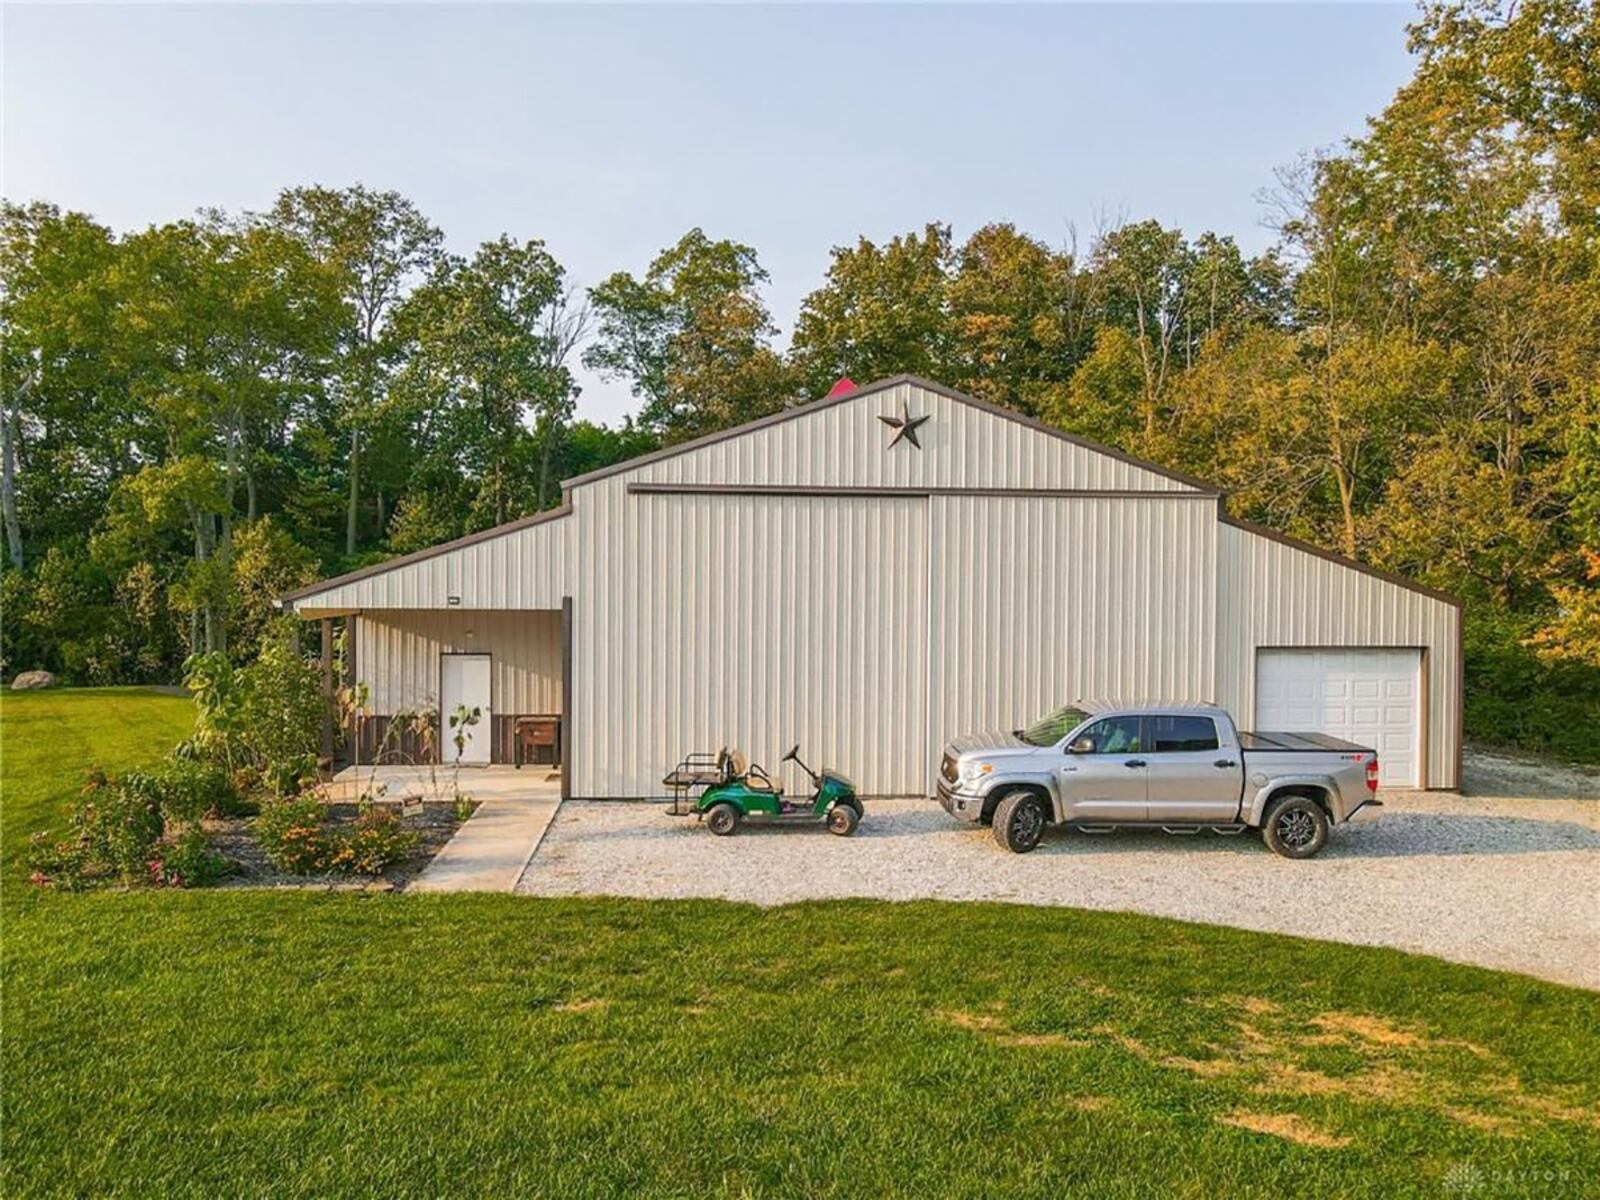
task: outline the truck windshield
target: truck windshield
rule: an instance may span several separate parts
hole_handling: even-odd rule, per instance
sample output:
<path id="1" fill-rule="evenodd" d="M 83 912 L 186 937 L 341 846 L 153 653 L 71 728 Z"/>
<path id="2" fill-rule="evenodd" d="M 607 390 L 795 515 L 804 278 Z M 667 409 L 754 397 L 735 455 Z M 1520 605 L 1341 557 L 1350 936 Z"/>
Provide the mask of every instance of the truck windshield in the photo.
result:
<path id="1" fill-rule="evenodd" d="M 1061 707 L 1044 716 L 1026 729 L 1016 731 L 1016 736 L 1027 743 L 1041 747 L 1054 745 L 1061 741 L 1070 731 L 1085 720 L 1089 714 L 1071 707 Z"/>

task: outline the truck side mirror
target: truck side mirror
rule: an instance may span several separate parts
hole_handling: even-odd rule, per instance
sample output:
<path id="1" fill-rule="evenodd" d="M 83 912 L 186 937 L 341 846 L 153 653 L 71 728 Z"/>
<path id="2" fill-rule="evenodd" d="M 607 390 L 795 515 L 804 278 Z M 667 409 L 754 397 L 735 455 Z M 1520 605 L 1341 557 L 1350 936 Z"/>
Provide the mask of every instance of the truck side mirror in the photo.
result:
<path id="1" fill-rule="evenodd" d="M 1072 754 L 1081 754 L 1092 753 L 1094 750 L 1094 744 L 1092 739 L 1085 736 L 1077 739 L 1068 745 L 1068 752 Z"/>

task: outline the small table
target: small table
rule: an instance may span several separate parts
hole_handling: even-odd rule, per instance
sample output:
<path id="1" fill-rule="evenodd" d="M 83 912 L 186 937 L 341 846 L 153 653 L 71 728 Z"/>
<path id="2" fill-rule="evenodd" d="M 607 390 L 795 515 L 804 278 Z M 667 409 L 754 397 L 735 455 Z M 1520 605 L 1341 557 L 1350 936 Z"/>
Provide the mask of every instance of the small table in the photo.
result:
<path id="1" fill-rule="evenodd" d="M 519 769 L 526 762 L 538 762 L 541 751 L 548 750 L 549 757 L 547 765 L 556 766 L 561 764 L 560 732 L 562 717 L 558 714 L 521 715 L 514 719 L 514 764 Z"/>

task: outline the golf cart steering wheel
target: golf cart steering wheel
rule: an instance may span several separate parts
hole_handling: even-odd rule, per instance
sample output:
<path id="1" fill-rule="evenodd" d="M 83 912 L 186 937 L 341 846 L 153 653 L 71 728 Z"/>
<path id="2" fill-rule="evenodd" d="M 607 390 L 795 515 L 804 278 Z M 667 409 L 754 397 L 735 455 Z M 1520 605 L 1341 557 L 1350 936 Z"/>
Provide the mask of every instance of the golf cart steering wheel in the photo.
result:
<path id="1" fill-rule="evenodd" d="M 799 744 L 795 744 L 780 760 L 786 762 L 798 759 L 798 752 L 800 748 Z"/>

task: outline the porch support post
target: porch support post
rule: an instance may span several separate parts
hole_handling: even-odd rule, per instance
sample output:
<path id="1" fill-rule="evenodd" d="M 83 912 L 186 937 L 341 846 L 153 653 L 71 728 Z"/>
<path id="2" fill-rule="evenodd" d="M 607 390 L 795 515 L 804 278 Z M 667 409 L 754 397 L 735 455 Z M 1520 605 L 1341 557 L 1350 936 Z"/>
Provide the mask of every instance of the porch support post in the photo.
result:
<path id="1" fill-rule="evenodd" d="M 357 684 L 356 637 L 357 632 L 356 625 L 358 618 L 353 614 L 345 617 L 345 633 L 344 686 L 353 690 Z M 356 707 L 352 706 L 349 718 L 348 733 L 352 765 L 360 766 L 361 732 L 362 718 Z"/>
<path id="2" fill-rule="evenodd" d="M 322 757 L 328 762 L 331 775 L 334 739 L 333 734 L 333 704 L 334 684 L 333 661 L 333 621 L 331 617 L 323 617 L 320 622 L 321 642 L 321 662 L 324 703 L 322 730 Z"/>
<path id="3" fill-rule="evenodd" d="M 561 760 L 560 788 L 562 801 L 571 800 L 573 763 L 572 752 L 572 714 L 574 706 L 573 677 L 573 641 L 574 633 L 573 602 L 571 596 L 564 596 L 562 602 L 562 705 L 560 726 Z"/>

